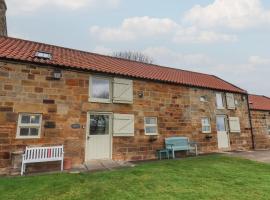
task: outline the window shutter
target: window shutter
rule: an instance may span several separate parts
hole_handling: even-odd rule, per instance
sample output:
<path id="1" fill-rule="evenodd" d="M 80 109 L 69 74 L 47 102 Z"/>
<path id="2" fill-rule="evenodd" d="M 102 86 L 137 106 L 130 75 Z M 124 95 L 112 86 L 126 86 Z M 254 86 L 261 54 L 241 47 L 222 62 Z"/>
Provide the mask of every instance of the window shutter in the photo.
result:
<path id="1" fill-rule="evenodd" d="M 227 108 L 230 109 L 235 109 L 235 105 L 234 94 L 230 93 L 226 93 Z"/>
<path id="2" fill-rule="evenodd" d="M 233 133 L 240 133 L 241 131 L 240 125 L 240 121 L 238 117 L 229 117 L 230 132 Z"/>
<path id="3" fill-rule="evenodd" d="M 134 136 L 134 115 L 122 114 L 114 114 L 113 123 L 113 135 L 116 136 Z"/>
<path id="4" fill-rule="evenodd" d="M 114 78 L 113 87 L 113 102 L 116 103 L 125 103 L 129 104 L 133 103 L 133 82 L 132 80 L 124 79 Z"/>

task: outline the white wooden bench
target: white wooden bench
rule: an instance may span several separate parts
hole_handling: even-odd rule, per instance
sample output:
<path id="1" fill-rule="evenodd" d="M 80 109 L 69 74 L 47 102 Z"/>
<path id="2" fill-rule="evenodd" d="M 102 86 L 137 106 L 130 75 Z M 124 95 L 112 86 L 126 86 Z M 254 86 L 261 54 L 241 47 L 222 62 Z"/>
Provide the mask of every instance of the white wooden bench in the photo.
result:
<path id="1" fill-rule="evenodd" d="M 31 163 L 49 162 L 52 161 L 61 161 L 61 171 L 63 171 L 64 150 L 64 149 L 63 145 L 59 146 L 43 147 L 26 147 L 26 149 L 23 155 L 22 156 L 22 161 L 21 174 L 22 176 L 25 172 L 26 164 Z"/>

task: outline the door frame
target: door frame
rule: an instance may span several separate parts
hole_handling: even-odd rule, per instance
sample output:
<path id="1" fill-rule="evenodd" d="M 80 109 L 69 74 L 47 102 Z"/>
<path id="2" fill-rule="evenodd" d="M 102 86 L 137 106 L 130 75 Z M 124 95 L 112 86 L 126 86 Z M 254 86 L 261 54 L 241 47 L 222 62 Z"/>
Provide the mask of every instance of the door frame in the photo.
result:
<path id="1" fill-rule="evenodd" d="M 109 159 L 112 159 L 113 143 L 113 113 L 111 112 L 106 112 L 92 111 L 88 111 L 87 114 L 87 118 L 85 136 L 85 157 L 84 162 L 90 161 L 90 159 L 88 159 L 88 146 L 89 146 L 87 137 L 90 130 L 90 115 L 93 114 L 97 114 L 103 115 L 101 114 L 108 115 L 109 117 L 109 127 L 110 143 L 110 155 Z"/>
<path id="2" fill-rule="evenodd" d="M 219 114 L 217 115 L 216 116 L 216 126 L 217 136 L 217 140 L 218 150 L 229 150 L 231 149 L 230 138 L 229 126 L 228 121 L 228 116 L 225 114 Z M 225 121 L 225 127 L 228 140 L 228 148 L 219 148 L 218 139 L 218 132 L 219 132 L 217 128 L 217 118 L 219 117 L 224 117 Z"/>

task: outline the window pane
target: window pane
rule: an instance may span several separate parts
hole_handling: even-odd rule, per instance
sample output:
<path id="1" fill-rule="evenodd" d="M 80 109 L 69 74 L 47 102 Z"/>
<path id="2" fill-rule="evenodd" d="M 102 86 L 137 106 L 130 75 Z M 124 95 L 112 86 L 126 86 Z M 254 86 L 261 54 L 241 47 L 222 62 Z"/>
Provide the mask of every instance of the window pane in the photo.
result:
<path id="1" fill-rule="evenodd" d="M 209 119 L 208 118 L 204 118 L 202 119 L 202 123 L 205 127 L 206 126 L 210 125 Z"/>
<path id="2" fill-rule="evenodd" d="M 210 126 L 203 126 L 203 132 L 210 132 Z"/>
<path id="3" fill-rule="evenodd" d="M 110 81 L 108 80 L 102 79 L 92 78 L 92 88 L 91 93 L 92 91 L 92 97 L 94 98 L 109 99 L 110 97 Z"/>
<path id="4" fill-rule="evenodd" d="M 30 135 L 33 136 L 38 136 L 39 129 L 37 128 L 30 128 Z"/>
<path id="5" fill-rule="evenodd" d="M 90 115 L 90 135 L 108 135 L 109 133 L 109 116 L 107 115 Z"/>
<path id="6" fill-rule="evenodd" d="M 21 119 L 21 123 L 27 124 L 30 123 L 30 116 L 28 115 L 22 115 Z"/>
<path id="7" fill-rule="evenodd" d="M 20 131 L 20 136 L 28 136 L 29 134 L 29 128 L 21 128 Z"/>
<path id="8" fill-rule="evenodd" d="M 157 127 L 146 127 L 146 133 L 150 134 L 151 133 L 157 133 Z"/>
<path id="9" fill-rule="evenodd" d="M 218 108 L 223 108 L 224 106 L 223 105 L 223 101 L 222 94 L 218 93 L 216 95 L 216 103 Z"/>
<path id="10" fill-rule="evenodd" d="M 32 119 L 30 119 L 32 124 L 39 124 L 40 120 L 40 116 L 38 115 L 34 115 L 30 117 Z"/>
<path id="11" fill-rule="evenodd" d="M 217 131 L 226 131 L 225 118 L 226 117 L 217 117 Z"/>
<path id="12" fill-rule="evenodd" d="M 157 124 L 157 119 L 156 118 L 152 118 L 149 117 L 145 118 L 145 123 L 148 124 Z"/>

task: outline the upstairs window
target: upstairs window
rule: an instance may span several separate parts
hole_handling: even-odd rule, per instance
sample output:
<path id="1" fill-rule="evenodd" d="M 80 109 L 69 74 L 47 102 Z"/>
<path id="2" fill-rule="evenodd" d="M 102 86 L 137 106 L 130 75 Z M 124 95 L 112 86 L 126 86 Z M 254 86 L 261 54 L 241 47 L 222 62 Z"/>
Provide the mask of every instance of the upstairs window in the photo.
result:
<path id="1" fill-rule="evenodd" d="M 222 93 L 216 93 L 216 103 L 217 109 L 224 109 L 224 102 Z"/>
<path id="2" fill-rule="evenodd" d="M 202 121 L 202 133 L 211 133 L 211 129 L 210 118 L 204 117 L 206 118 L 202 118 L 201 123 Z"/>
<path id="3" fill-rule="evenodd" d="M 38 138 L 40 137 L 41 127 L 42 116 L 41 114 L 37 114 L 21 113 L 23 114 L 19 114 L 18 124 L 17 131 L 17 138 Z"/>
<path id="4" fill-rule="evenodd" d="M 95 102 L 110 103 L 111 101 L 111 80 L 107 78 L 97 77 L 90 77 L 90 88 L 89 86 L 90 92 L 89 90 L 90 96 L 90 100 L 91 102 Z"/>

